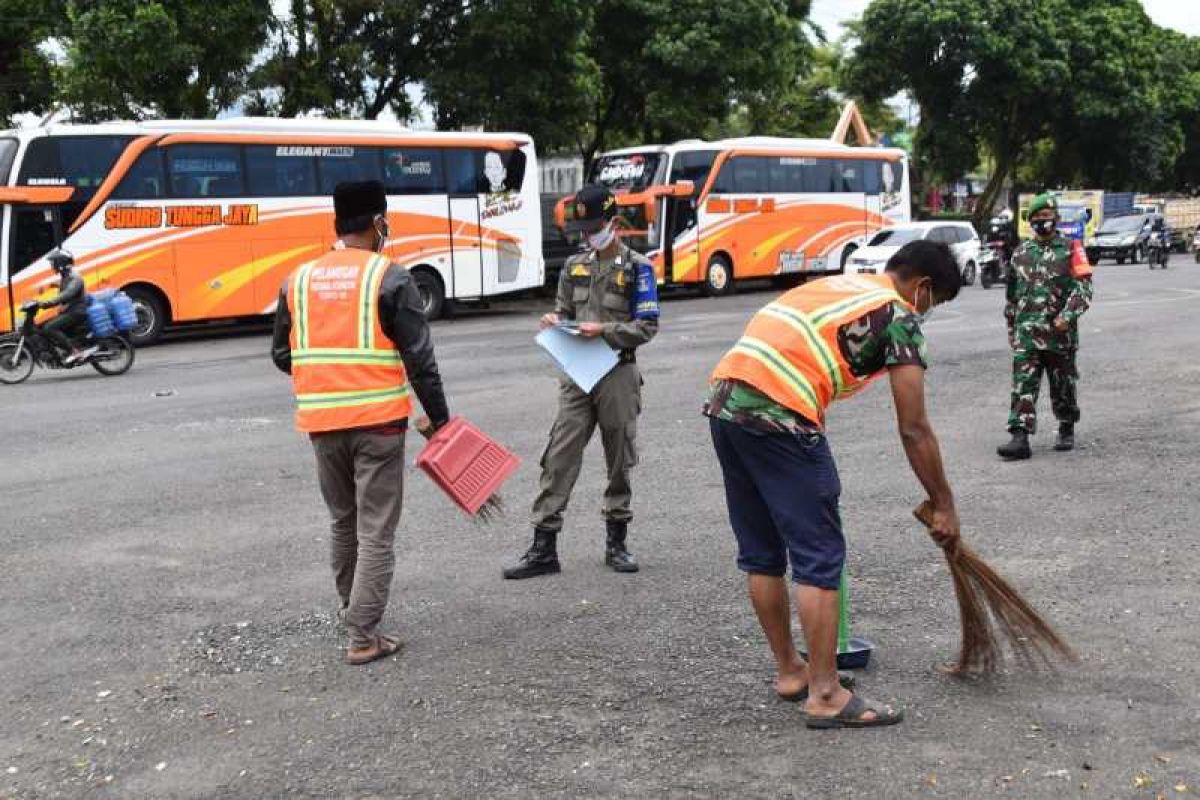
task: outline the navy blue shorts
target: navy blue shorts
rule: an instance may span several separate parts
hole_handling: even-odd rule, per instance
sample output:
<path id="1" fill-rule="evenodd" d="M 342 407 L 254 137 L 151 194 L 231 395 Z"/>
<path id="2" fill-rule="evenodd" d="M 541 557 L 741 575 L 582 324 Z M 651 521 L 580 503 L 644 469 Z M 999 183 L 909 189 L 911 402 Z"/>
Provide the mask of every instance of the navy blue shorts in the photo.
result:
<path id="1" fill-rule="evenodd" d="M 724 479 L 729 516 L 738 544 L 738 567 L 745 572 L 783 577 L 790 561 L 793 582 L 828 589 L 838 588 L 846 550 L 839 513 L 840 479 L 825 435 L 796 435 L 755 431 L 731 422 L 710 417 L 710 429 Z"/>

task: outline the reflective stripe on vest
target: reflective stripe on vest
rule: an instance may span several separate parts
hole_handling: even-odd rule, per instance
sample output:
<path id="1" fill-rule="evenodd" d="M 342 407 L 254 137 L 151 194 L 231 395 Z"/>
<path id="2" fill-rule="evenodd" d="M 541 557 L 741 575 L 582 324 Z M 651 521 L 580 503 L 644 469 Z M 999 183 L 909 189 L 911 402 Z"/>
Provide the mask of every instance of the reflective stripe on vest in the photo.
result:
<path id="1" fill-rule="evenodd" d="M 875 376 L 855 376 L 838 345 L 838 328 L 888 303 L 898 302 L 907 308 L 912 308 L 895 290 L 890 277 L 871 275 L 833 276 L 812 282 L 786 293 L 754 315 L 741 338 L 719 363 L 713 373 L 712 380 L 733 379 L 746 383 L 812 422 L 823 425 L 825 410 L 834 399 L 848 396 L 864 388 Z"/>
<path id="2" fill-rule="evenodd" d="M 379 322 L 379 290 L 390 263 L 386 257 L 360 250 L 349 249 L 329 252 L 319 260 L 299 267 L 290 282 L 288 298 L 293 323 L 291 332 L 292 372 L 297 404 L 296 428 L 309 433 L 383 425 L 407 418 L 411 412 L 411 397 L 401 356 Z"/>

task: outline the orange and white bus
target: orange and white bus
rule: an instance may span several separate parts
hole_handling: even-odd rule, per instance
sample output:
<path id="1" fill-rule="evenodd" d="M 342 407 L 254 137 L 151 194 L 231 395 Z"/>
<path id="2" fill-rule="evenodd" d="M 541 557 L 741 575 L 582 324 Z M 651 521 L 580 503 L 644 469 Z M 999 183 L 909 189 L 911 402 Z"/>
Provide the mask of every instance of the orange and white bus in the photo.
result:
<path id="1" fill-rule="evenodd" d="M 544 280 L 536 158 L 533 141 L 524 134 L 420 133 L 377 122 L 247 119 L 111 123 L 89 126 L 59 125 L 0 134 L 0 332 L 14 328 L 19 304 L 47 290 L 53 276 L 42 256 L 56 245 L 72 253 L 89 289 L 122 288 L 134 301 L 140 317 L 135 342 L 153 342 L 168 324 L 272 314 L 282 282 L 295 267 L 319 256 L 334 243 L 331 194 L 338 182 L 380 179 L 388 190 L 391 237 L 384 252 L 412 270 L 431 318 L 439 315 L 448 299 L 474 300 L 540 286 Z"/>
<path id="2" fill-rule="evenodd" d="M 752 137 L 709 142 L 690 140 L 667 146 L 634 147 L 605 153 L 595 160 L 588 180 L 612 188 L 632 229 L 626 232 L 625 241 L 651 258 L 662 283 L 699 284 L 711 295 L 731 292 L 735 279 L 841 272 L 850 255 L 881 227 L 911 221 L 907 156 L 904 150 L 846 146 L 825 140 Z"/>

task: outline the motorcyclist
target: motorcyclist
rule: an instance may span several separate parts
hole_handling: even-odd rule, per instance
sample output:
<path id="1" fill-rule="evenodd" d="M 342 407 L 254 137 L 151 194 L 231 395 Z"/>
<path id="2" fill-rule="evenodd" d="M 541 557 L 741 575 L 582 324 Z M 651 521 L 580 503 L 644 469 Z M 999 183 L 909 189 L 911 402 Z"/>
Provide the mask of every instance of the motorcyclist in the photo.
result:
<path id="1" fill-rule="evenodd" d="M 73 271 L 74 259 L 70 253 L 56 248 L 47 255 L 47 259 L 59 277 L 59 292 L 55 297 L 37 304 L 40 309 L 62 308 L 61 312 L 54 318 L 40 326 L 42 331 L 66 356 L 63 364 L 73 364 L 85 356 L 71 339 L 71 333 L 87 326 L 87 295 L 83 279 Z"/>

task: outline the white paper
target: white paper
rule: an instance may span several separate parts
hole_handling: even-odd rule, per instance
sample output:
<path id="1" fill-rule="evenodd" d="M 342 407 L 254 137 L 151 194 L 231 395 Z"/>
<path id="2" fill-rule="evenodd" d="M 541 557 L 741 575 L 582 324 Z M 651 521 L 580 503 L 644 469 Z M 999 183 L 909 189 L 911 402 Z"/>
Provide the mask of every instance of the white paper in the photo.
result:
<path id="1" fill-rule="evenodd" d="M 600 337 L 587 338 L 580 336 L 577 329 L 573 332 L 557 327 L 551 327 L 540 331 L 535 340 L 551 357 L 559 368 L 584 392 L 590 392 L 600 380 L 618 364 L 618 354 Z"/>

